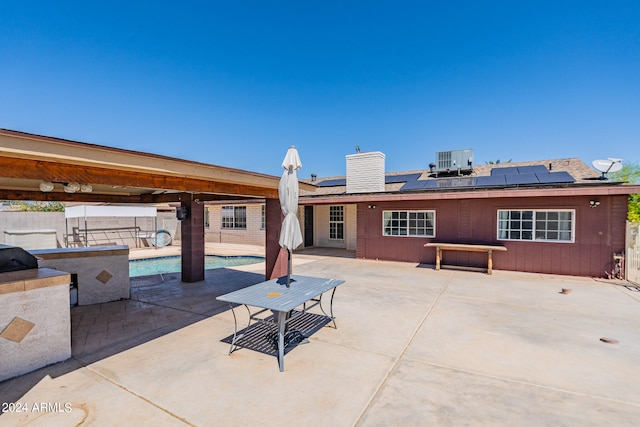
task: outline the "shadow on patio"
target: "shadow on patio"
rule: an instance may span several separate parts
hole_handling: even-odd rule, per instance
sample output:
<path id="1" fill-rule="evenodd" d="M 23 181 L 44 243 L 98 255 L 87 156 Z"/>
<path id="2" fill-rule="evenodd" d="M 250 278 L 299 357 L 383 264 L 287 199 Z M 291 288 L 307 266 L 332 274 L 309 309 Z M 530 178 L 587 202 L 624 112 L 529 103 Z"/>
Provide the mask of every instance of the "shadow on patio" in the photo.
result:
<path id="1" fill-rule="evenodd" d="M 82 367 L 124 351 L 230 309 L 228 304 L 216 300 L 217 296 L 249 286 L 264 280 L 264 275 L 255 273 L 223 268 L 205 271 L 205 281 L 194 283 L 182 283 L 180 272 L 130 278 L 131 299 L 106 303 L 71 307 L 71 330 L 72 357 L 66 361 L 49 366 L 0 383 L 0 395 L 3 402 L 16 401 L 43 378 L 48 375 L 55 378 Z"/>

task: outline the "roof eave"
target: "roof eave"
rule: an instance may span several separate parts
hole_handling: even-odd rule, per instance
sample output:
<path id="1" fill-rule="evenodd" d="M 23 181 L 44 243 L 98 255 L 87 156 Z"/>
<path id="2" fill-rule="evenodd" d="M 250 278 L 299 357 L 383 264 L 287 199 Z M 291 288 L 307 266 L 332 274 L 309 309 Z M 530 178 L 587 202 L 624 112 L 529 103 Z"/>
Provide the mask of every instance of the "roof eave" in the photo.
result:
<path id="1" fill-rule="evenodd" d="M 510 188 L 473 190 L 461 189 L 454 191 L 404 192 L 331 195 L 316 196 L 308 195 L 300 197 L 300 204 L 362 203 L 367 202 L 429 200 L 468 199 L 547 197 L 588 196 L 606 196 L 640 194 L 640 185 L 572 185 L 563 187 Z"/>

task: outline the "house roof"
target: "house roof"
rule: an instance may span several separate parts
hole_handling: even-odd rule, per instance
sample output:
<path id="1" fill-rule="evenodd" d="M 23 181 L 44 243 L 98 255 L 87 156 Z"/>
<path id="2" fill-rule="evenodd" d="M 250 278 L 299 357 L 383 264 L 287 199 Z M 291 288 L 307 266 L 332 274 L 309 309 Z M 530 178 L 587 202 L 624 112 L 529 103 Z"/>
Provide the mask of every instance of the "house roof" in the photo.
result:
<path id="1" fill-rule="evenodd" d="M 640 192 L 640 186 L 623 186 L 619 183 L 601 179 L 601 174 L 577 158 L 560 159 L 519 162 L 475 166 L 470 174 L 460 176 L 454 175 L 436 175 L 428 170 L 417 170 L 385 173 L 385 191 L 381 193 L 355 194 L 346 193 L 346 177 L 336 177 L 318 178 L 314 183 L 317 187 L 315 192 L 300 191 L 301 196 L 309 201 L 320 202 L 371 200 L 457 198 L 537 196 L 559 195 L 571 193 L 579 194 L 628 194 Z M 621 187 L 616 190 L 611 189 L 615 187 Z M 576 193 L 577 188 L 583 189 Z M 587 186 L 592 190 L 586 191 Z"/>

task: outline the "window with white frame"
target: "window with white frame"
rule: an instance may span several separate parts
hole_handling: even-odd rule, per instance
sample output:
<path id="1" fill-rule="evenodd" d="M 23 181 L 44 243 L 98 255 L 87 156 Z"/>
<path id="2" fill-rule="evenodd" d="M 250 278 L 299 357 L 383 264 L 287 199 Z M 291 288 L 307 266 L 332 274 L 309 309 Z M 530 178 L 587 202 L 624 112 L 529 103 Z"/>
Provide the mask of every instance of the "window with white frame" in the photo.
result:
<path id="1" fill-rule="evenodd" d="M 498 223 L 497 228 L 499 240 L 522 240 L 539 241 L 562 242 L 574 242 L 575 218 L 575 210 L 498 210 Z"/>
<path id="2" fill-rule="evenodd" d="M 344 240 L 344 206 L 329 206 L 329 239 L 336 240 Z"/>
<path id="3" fill-rule="evenodd" d="M 246 206 L 222 206 L 221 216 L 222 220 L 221 224 L 222 228 L 231 229 L 246 229 Z"/>
<path id="4" fill-rule="evenodd" d="M 383 211 L 383 236 L 400 236 L 423 237 L 435 237 L 435 210 L 411 210 L 409 211 Z"/>

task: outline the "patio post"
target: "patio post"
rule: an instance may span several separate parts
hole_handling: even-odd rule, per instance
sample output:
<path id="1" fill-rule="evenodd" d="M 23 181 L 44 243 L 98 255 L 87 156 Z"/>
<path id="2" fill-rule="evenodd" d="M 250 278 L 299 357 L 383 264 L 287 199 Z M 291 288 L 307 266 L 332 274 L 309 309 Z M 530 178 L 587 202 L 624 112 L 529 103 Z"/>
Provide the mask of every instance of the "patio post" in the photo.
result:
<path id="1" fill-rule="evenodd" d="M 184 193 L 181 199 L 181 206 L 187 209 L 188 214 L 186 218 L 181 221 L 181 251 L 182 255 L 181 268 L 182 274 L 181 279 L 183 282 L 192 283 L 204 280 L 205 264 L 205 241 L 204 218 L 204 205 L 194 200 L 193 195 Z"/>
<path id="2" fill-rule="evenodd" d="M 268 280 L 281 277 L 287 275 L 287 251 L 281 248 L 279 244 L 280 232 L 283 219 L 282 211 L 279 199 L 265 199 L 265 247 L 266 269 L 265 279 Z"/>

